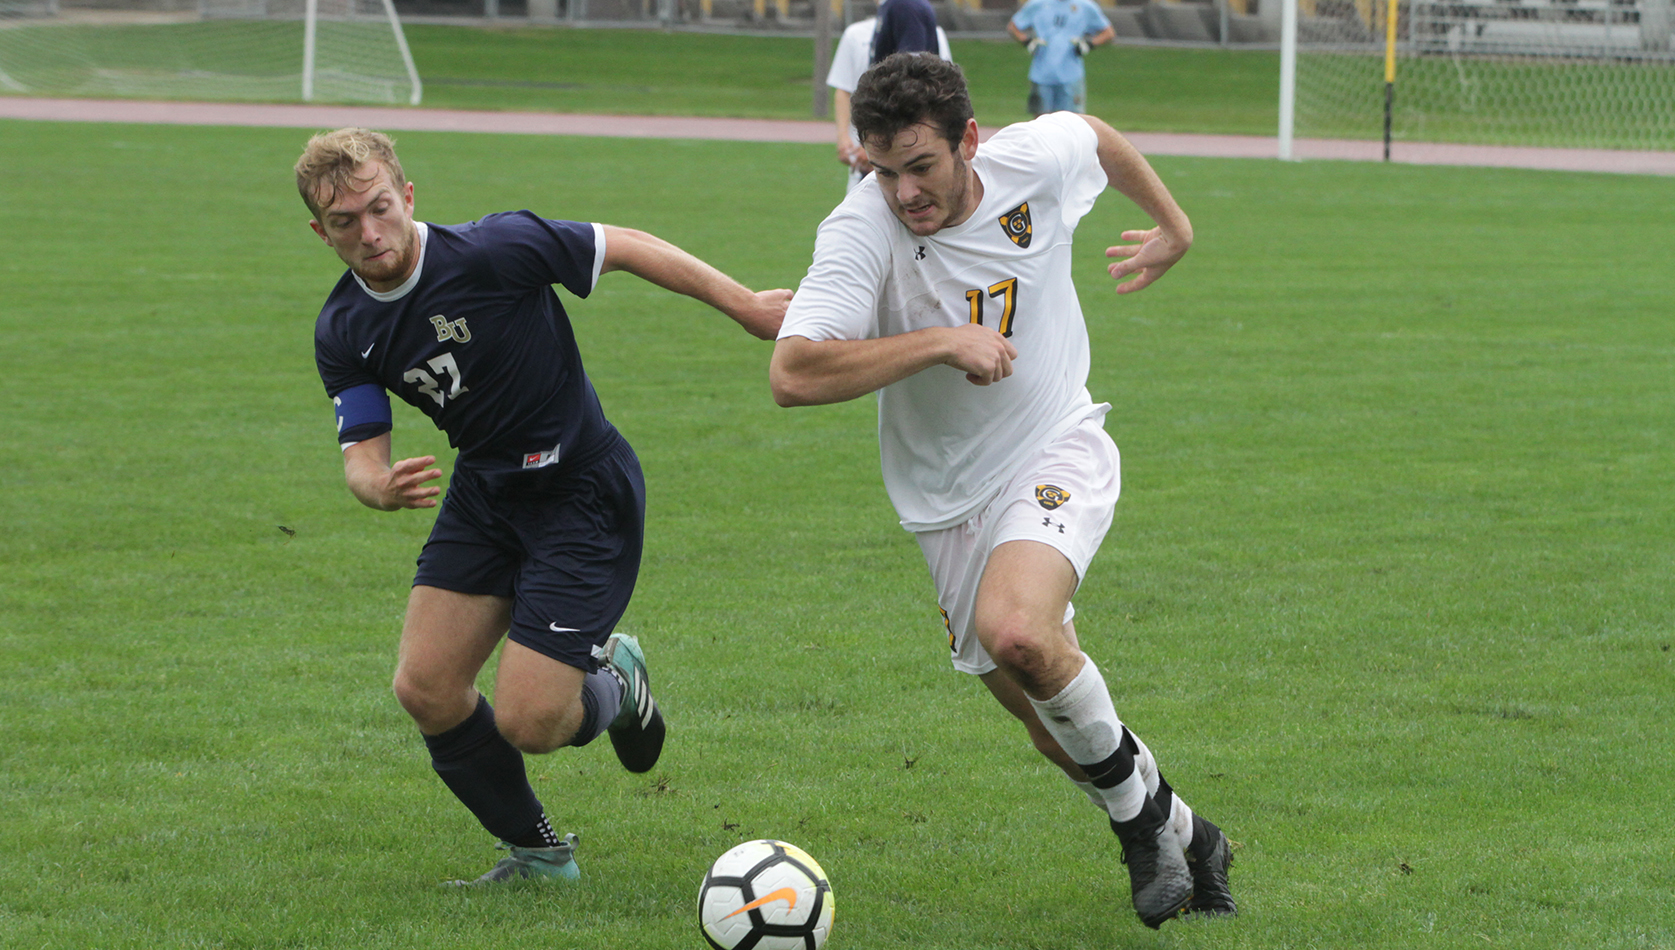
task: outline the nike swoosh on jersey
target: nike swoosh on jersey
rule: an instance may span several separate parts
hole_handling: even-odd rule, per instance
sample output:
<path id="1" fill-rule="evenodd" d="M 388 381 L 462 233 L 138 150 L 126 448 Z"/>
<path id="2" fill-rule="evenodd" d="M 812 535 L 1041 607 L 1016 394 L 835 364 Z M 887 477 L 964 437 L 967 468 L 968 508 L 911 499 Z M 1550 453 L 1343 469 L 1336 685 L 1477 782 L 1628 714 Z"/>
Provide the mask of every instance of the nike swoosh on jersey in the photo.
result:
<path id="1" fill-rule="evenodd" d="M 360 354 L 363 359 L 367 357 L 372 351 L 375 348 L 376 344 L 375 342 Z"/>
<path id="2" fill-rule="evenodd" d="M 549 629 L 553 632 L 581 632 L 579 628 L 561 627 L 554 623 L 549 623 Z"/>

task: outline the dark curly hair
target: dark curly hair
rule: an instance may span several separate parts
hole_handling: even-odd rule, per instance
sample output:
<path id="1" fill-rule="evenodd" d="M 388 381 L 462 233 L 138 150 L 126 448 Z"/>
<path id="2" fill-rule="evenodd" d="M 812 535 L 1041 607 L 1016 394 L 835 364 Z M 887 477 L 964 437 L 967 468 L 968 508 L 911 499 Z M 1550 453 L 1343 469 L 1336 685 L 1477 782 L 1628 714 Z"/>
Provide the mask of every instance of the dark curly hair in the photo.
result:
<path id="1" fill-rule="evenodd" d="M 937 130 L 956 149 L 964 135 L 968 121 L 974 116 L 963 72 L 958 65 L 944 60 L 932 53 L 895 53 L 880 61 L 861 76 L 851 99 L 851 117 L 860 141 L 879 140 L 890 143 L 900 131 L 925 122 Z"/>

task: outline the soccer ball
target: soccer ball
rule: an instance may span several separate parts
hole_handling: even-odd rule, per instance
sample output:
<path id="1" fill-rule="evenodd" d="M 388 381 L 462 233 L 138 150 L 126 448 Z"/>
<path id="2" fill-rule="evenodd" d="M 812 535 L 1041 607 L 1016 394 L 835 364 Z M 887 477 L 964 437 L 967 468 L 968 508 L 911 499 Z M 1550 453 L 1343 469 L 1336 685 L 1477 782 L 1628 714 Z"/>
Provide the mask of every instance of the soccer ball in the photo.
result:
<path id="1" fill-rule="evenodd" d="M 820 865 L 803 850 L 785 842 L 765 839 L 742 843 L 720 856 L 706 874 L 699 893 L 698 916 L 701 929 L 710 946 L 719 950 L 818 950 L 830 934 L 834 909 L 830 886 Z"/>

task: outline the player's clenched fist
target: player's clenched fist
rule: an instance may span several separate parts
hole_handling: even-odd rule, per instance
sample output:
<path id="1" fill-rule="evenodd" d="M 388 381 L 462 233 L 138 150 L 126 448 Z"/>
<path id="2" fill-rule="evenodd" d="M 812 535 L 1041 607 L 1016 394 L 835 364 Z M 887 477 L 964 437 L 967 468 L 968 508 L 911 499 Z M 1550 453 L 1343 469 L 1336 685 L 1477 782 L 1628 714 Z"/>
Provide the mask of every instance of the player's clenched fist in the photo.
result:
<path id="1" fill-rule="evenodd" d="M 994 329 L 977 324 L 965 324 L 952 330 L 949 339 L 949 352 L 942 362 L 965 372 L 967 380 L 975 385 L 986 386 L 1012 375 L 1012 361 L 1018 354 L 1014 345 Z"/>
<path id="2" fill-rule="evenodd" d="M 776 338 L 794 294 L 790 289 L 774 289 L 754 293 L 754 299 L 748 315 L 739 315 L 738 320 L 745 329 L 758 339 L 771 340 Z"/>

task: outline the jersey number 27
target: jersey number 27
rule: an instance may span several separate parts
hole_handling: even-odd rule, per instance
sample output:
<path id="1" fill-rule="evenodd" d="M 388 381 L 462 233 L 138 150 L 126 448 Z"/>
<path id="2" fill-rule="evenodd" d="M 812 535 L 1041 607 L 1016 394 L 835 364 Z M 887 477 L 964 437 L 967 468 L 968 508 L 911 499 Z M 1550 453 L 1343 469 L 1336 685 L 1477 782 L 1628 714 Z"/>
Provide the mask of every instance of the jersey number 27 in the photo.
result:
<path id="1" fill-rule="evenodd" d="M 444 353 L 426 362 L 434 373 L 446 375 L 451 383 L 445 394 L 437 378 L 422 368 L 413 368 L 403 374 L 404 382 L 417 384 L 420 391 L 434 400 L 439 407 L 445 405 L 447 400 L 456 397 L 461 393 L 469 391 L 463 384 L 462 376 L 452 353 Z"/>

